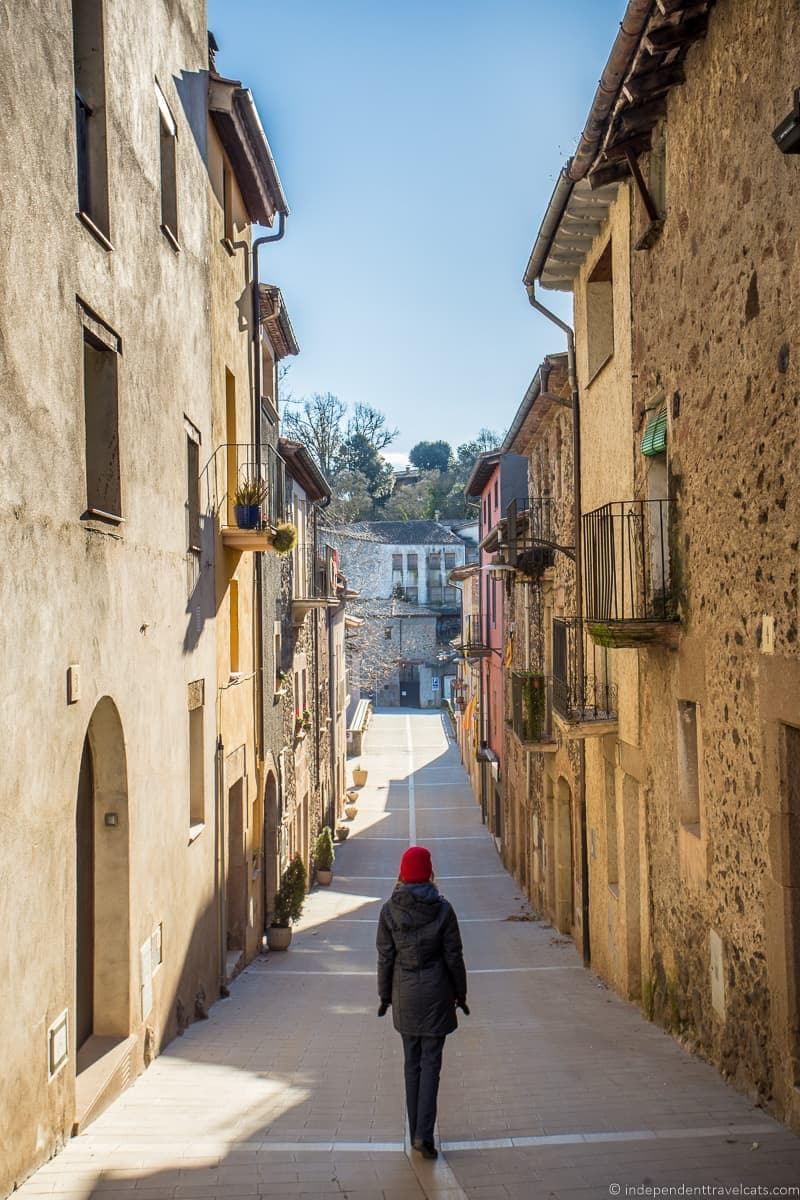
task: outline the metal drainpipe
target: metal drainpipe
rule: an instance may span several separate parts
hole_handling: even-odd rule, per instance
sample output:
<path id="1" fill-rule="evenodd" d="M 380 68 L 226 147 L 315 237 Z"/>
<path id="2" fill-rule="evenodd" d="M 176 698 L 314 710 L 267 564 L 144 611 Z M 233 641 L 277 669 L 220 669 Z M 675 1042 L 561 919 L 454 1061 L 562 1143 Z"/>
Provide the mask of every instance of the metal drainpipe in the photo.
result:
<path id="1" fill-rule="evenodd" d="M 534 282 L 526 282 L 525 286 L 531 306 L 562 330 L 567 337 L 568 373 L 571 393 L 573 424 L 574 533 L 576 577 L 576 604 L 579 621 L 576 639 L 576 656 L 577 676 L 584 687 L 583 602 L 581 519 L 582 504 L 581 482 L 580 399 L 577 378 L 574 330 L 536 298 Z M 580 766 L 579 801 L 581 849 L 582 919 L 582 940 L 583 962 L 586 967 L 591 966 L 591 948 L 590 944 L 588 842 L 586 799 L 585 742 L 580 738 L 579 745 Z"/>
<path id="2" fill-rule="evenodd" d="M 262 236 L 254 241 L 251 248 L 252 280 L 253 410 L 253 438 L 256 456 L 256 466 L 260 467 L 262 460 L 261 414 L 262 368 L 261 343 L 261 313 L 259 283 L 259 250 L 262 245 L 281 240 L 285 232 L 285 212 L 278 211 L 278 233 Z M 263 587 L 263 557 L 261 551 L 255 555 L 256 605 L 256 653 L 255 658 L 256 678 L 257 747 L 259 764 L 265 760 L 264 730 L 265 713 L 264 708 Z M 266 894 L 267 880 L 267 810 L 264 802 L 263 812 L 262 845 L 263 849 L 262 868 L 264 875 L 264 896 L 262 920 L 266 931 L 268 903 Z"/>

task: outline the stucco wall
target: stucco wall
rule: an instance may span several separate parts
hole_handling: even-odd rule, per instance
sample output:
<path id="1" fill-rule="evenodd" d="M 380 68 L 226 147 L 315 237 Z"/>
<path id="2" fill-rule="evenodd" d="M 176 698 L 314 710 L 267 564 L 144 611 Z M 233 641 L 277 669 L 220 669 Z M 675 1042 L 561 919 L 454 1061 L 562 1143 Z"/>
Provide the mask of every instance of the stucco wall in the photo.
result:
<path id="1" fill-rule="evenodd" d="M 4 1130 L 0 1193 L 9 1189 L 68 1136 L 74 1112 L 75 834 L 76 795 L 83 740 L 99 700 L 109 697 L 122 725 L 119 738 L 97 729 L 97 769 L 124 748 L 125 780 L 103 798 L 121 822 L 97 829 L 98 846 L 128 843 L 130 944 L 123 1002 L 134 1038 L 133 1070 L 142 1064 L 146 1025 L 155 1049 L 178 1028 L 178 1005 L 189 1020 L 200 992 L 210 1003 L 218 984 L 216 924 L 212 907 L 215 659 L 212 543 L 207 535 L 197 570 L 187 554 L 185 414 L 194 397 L 208 397 L 210 386 L 206 205 L 206 169 L 204 165 L 206 33 L 203 5 L 179 0 L 167 6 L 106 5 L 107 97 L 112 251 L 104 249 L 76 219 L 72 31 L 68 5 L 45 11 L 20 2 L 5 6 L 6 71 L 0 84 L 6 113 L 20 114 L 0 131 L 3 160 L 17 168 L 4 176 L 0 262 L 3 422 L 0 518 L 8 570 L 0 580 L 3 619 L 0 642 L 7 683 L 0 698 L 0 720 L 8 735 L 4 764 L 0 974 L 2 979 L 0 1122 Z M 124 526 L 80 519 L 86 507 L 81 323 L 77 295 L 122 338 L 119 371 L 120 451 Z M 181 252 L 177 255 L 160 231 L 158 121 L 153 75 L 161 84 L 177 122 Z M 205 797 L 208 828 L 189 846 L 188 683 L 205 680 Z M 164 961 L 153 979 L 153 1007 L 143 1020 L 139 948 L 162 922 Z M 70 1011 L 70 1057 L 65 1067 L 48 1082 L 46 1029 L 63 1008 Z M 209 408 L 200 406 L 189 413 L 207 448 L 213 440 Z M 67 705 L 66 674 L 70 663 L 80 667 L 80 699 Z M 100 956 L 127 928 L 121 924 L 100 930 Z M 116 903 L 120 894 L 111 879 L 97 903 Z"/>

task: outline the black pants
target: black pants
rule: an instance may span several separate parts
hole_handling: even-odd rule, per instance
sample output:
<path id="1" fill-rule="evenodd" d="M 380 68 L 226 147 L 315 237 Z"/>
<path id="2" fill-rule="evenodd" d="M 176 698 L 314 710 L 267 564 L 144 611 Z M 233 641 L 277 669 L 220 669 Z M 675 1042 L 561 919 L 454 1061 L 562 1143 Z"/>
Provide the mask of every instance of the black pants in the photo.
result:
<path id="1" fill-rule="evenodd" d="M 403 1034 L 405 1062 L 404 1068 L 408 1117 L 411 1140 L 418 1139 L 433 1143 L 437 1108 L 437 1098 L 445 1037 L 423 1037 Z"/>

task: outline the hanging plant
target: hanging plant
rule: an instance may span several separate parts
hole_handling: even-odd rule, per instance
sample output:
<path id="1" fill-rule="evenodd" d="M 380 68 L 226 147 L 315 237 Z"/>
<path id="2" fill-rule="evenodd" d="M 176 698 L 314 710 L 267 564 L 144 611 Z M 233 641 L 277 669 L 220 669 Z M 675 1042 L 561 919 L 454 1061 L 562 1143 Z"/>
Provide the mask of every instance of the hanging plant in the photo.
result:
<path id="1" fill-rule="evenodd" d="M 290 522 L 283 522 L 278 524 L 272 538 L 272 547 L 278 554 L 289 554 L 296 548 L 298 535 L 296 526 Z"/>

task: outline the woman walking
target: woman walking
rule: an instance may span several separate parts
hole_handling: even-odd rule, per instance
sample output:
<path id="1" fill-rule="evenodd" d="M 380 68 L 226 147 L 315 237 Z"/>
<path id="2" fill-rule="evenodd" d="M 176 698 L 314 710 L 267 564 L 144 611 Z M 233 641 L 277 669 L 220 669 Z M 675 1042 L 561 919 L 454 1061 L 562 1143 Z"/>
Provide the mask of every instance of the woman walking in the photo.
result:
<path id="1" fill-rule="evenodd" d="M 394 1026 L 402 1036 L 404 1048 L 406 1100 L 411 1141 L 414 1149 L 430 1160 L 438 1157 L 434 1142 L 438 1088 L 445 1037 L 457 1028 L 456 1006 L 469 1013 L 466 1003 L 467 983 L 461 938 L 456 915 L 451 905 L 436 889 L 430 852 L 420 845 L 408 848 L 401 858 L 398 883 L 381 910 L 377 934 L 379 1018 L 392 1006 Z"/>

